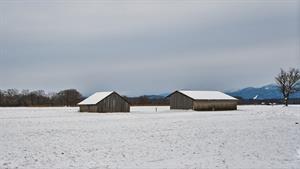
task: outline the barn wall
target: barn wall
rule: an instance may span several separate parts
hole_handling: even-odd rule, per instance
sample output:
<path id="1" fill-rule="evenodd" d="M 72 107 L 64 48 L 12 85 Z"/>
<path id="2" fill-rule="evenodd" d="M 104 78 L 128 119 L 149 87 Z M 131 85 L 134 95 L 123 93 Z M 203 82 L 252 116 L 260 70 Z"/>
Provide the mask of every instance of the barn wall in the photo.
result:
<path id="1" fill-rule="evenodd" d="M 220 110 L 236 110 L 237 108 L 237 101 L 231 100 L 219 100 L 215 101 L 211 100 L 209 101 L 194 101 L 193 105 L 193 109 L 196 110 L 201 111 L 201 110 L 205 111 Z"/>
<path id="2" fill-rule="evenodd" d="M 130 107 L 128 103 L 121 97 L 117 94 L 113 93 L 108 97 L 103 100 L 97 104 L 97 111 L 100 112 L 128 112 L 130 111 Z"/>
<path id="3" fill-rule="evenodd" d="M 84 105 L 80 105 L 79 108 L 80 106 L 80 112 L 88 112 L 89 108 L 88 110 L 88 106 Z"/>
<path id="4" fill-rule="evenodd" d="M 193 109 L 193 100 L 190 98 L 178 92 L 173 93 L 170 97 L 170 109 Z"/>
<path id="5" fill-rule="evenodd" d="M 80 108 L 80 112 L 97 112 L 98 109 L 96 105 L 81 105 Z"/>
<path id="6" fill-rule="evenodd" d="M 98 108 L 97 109 L 97 105 L 90 105 L 89 108 L 89 112 L 97 112 Z"/>

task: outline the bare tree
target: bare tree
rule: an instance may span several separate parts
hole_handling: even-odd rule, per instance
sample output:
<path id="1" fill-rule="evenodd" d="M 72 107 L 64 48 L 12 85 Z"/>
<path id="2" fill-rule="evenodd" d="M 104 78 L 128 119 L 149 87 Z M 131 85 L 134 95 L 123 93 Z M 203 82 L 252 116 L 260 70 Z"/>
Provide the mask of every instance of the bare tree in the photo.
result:
<path id="1" fill-rule="evenodd" d="M 4 105 L 3 104 L 4 93 L 0 88 L 0 106 Z"/>
<path id="2" fill-rule="evenodd" d="M 275 80 L 284 98 L 284 103 L 287 107 L 288 105 L 289 96 L 299 90 L 299 85 L 298 81 L 300 80 L 300 73 L 299 69 L 291 68 L 290 67 L 289 71 L 284 71 L 282 68 L 281 71 L 275 78 Z"/>
<path id="3" fill-rule="evenodd" d="M 19 101 L 19 91 L 16 89 L 8 89 L 6 92 L 6 96 L 7 104 L 10 106 L 17 106 Z"/>
<path id="4" fill-rule="evenodd" d="M 68 89 L 66 90 L 61 91 L 54 97 L 53 98 L 55 103 L 60 105 L 67 106 L 76 106 L 78 102 L 79 103 L 82 99 L 82 95 L 75 89 Z"/>
<path id="5" fill-rule="evenodd" d="M 0 106 L 76 106 L 78 102 L 80 102 L 83 98 L 81 94 L 75 89 L 70 89 L 61 91 L 58 93 L 52 93 L 48 94 L 43 90 L 30 91 L 28 90 L 23 90 L 20 92 L 16 89 L 10 89 L 6 90 L 0 90 Z"/>

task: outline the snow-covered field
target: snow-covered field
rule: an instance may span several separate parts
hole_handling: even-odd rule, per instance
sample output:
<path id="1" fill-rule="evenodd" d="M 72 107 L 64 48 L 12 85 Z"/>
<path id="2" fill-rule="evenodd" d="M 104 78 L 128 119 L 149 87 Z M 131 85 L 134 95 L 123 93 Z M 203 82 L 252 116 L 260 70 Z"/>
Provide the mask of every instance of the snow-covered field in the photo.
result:
<path id="1" fill-rule="evenodd" d="M 281 169 L 300 168 L 300 106 L 291 106 L 287 108 L 280 106 L 239 106 L 237 111 L 204 112 L 184 111 L 170 111 L 168 107 L 157 107 L 157 113 L 155 107 L 131 107 L 132 113 L 113 113 L 109 114 L 87 113 L 79 113 L 77 108 L 0 108 L 0 168 L 26 168 L 30 169 L 77 168 L 81 169 L 92 168 L 126 168 L 130 169 L 155 168 L 233 168 Z"/>

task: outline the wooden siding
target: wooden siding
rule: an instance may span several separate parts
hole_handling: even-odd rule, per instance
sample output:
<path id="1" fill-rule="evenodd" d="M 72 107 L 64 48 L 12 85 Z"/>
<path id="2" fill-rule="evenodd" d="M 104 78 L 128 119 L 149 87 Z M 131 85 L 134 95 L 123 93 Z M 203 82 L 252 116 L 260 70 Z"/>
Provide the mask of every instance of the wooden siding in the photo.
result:
<path id="1" fill-rule="evenodd" d="M 81 105 L 79 106 L 80 110 L 78 111 L 83 112 L 88 112 L 88 106 L 86 105 Z"/>
<path id="2" fill-rule="evenodd" d="M 210 100 L 206 101 L 198 100 L 193 102 L 193 109 L 199 111 L 209 111 L 226 110 L 236 110 L 237 108 L 237 101 L 233 100 Z"/>
<path id="3" fill-rule="evenodd" d="M 81 105 L 80 108 L 80 112 L 97 112 L 97 106 L 95 105 Z"/>
<path id="4" fill-rule="evenodd" d="M 170 109 L 193 109 L 193 100 L 190 98 L 178 92 L 173 93 L 170 97 Z"/>
<path id="5" fill-rule="evenodd" d="M 237 108 L 237 100 L 194 100 L 191 98 L 179 92 L 175 92 L 171 95 L 170 96 L 170 109 L 192 109 L 198 111 L 208 111 L 227 110 L 236 110 Z"/>
<path id="6" fill-rule="evenodd" d="M 98 112 L 129 112 L 130 110 L 130 105 L 121 97 L 118 94 L 114 93 L 113 93 L 103 100 L 97 104 L 98 110 Z"/>
<path id="7" fill-rule="evenodd" d="M 115 93 L 113 93 L 95 105 L 80 105 L 80 112 L 130 112 L 130 106 L 128 102 L 123 98 L 119 95 Z"/>

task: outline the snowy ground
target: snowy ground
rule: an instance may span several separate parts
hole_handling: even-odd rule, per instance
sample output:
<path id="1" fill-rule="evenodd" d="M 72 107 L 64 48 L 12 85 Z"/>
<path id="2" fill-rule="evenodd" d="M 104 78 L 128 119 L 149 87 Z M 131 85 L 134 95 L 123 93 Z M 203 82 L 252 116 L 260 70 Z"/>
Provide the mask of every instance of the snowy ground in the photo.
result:
<path id="1" fill-rule="evenodd" d="M 137 169 L 146 168 L 227 168 L 234 169 L 238 168 L 279 169 L 300 168 L 300 106 L 291 106 L 287 108 L 280 106 L 239 106 L 237 111 L 209 112 L 179 111 L 170 111 L 168 107 L 157 107 L 157 113 L 155 107 L 132 107 L 132 113 L 99 114 L 95 113 L 79 113 L 77 108 L 0 108 L 0 168 L 26 168 L 30 169 L 77 168 L 81 169 L 92 168 L 120 168 Z"/>

